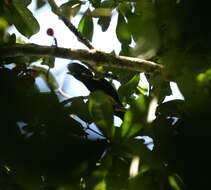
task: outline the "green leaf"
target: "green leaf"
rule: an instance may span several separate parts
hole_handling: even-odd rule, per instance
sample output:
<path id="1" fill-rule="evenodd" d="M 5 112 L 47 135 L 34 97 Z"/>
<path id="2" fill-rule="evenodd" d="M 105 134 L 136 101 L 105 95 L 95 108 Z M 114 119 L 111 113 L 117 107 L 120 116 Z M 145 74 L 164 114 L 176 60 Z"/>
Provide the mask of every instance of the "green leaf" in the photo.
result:
<path id="1" fill-rule="evenodd" d="M 109 96 L 108 96 L 101 91 L 96 91 L 90 94 L 88 105 L 89 111 L 94 121 L 101 131 L 105 136 L 111 139 L 114 135 L 115 129 L 113 125 L 113 107 Z"/>
<path id="2" fill-rule="evenodd" d="M 144 126 L 140 123 L 133 123 L 133 118 L 134 116 L 132 110 L 128 110 L 125 114 L 124 119 L 124 121 L 122 125 L 121 126 L 121 137 L 125 139 L 130 138 L 137 134 L 143 127 Z"/>
<path id="3" fill-rule="evenodd" d="M 30 12 L 26 6 L 28 5 L 29 1 L 25 1 L 21 2 L 16 0 L 13 3 L 9 10 L 10 10 L 9 19 L 15 26 L 20 33 L 27 37 L 31 37 L 31 36 L 39 31 L 40 27 L 38 22 L 31 12 Z"/>
<path id="4" fill-rule="evenodd" d="M 111 18 L 112 17 L 103 17 L 101 16 L 98 21 L 98 23 L 101 27 L 103 32 L 105 32 L 108 28 L 110 24 Z"/>
<path id="5" fill-rule="evenodd" d="M 9 35 L 7 43 L 9 45 L 15 44 L 16 42 L 16 36 L 13 32 L 13 34 Z"/>
<path id="6" fill-rule="evenodd" d="M 147 103 L 145 97 L 142 95 L 140 95 L 136 100 L 132 100 L 131 102 L 131 106 L 127 111 L 125 114 L 124 119 L 124 121 L 121 126 L 121 136 L 125 138 L 130 138 L 138 134 L 141 130 L 146 124 L 147 114 L 148 114 Z"/>
<path id="7" fill-rule="evenodd" d="M 153 78 L 152 77 L 151 84 L 153 87 L 152 92 L 153 90 L 153 92 L 156 96 L 158 98 L 158 102 L 159 104 L 162 103 L 166 96 L 168 96 L 172 94 L 172 91 L 170 86 L 170 82 L 166 80 L 163 79 L 163 77 L 157 76 Z"/>
<path id="8" fill-rule="evenodd" d="M 38 9 L 42 7 L 46 4 L 46 1 L 44 0 L 37 0 L 36 3 L 36 9 Z"/>
<path id="9" fill-rule="evenodd" d="M 70 114 L 74 114 L 81 118 L 83 120 L 89 123 L 93 122 L 92 121 L 92 120 L 89 113 L 88 106 L 84 101 L 82 97 L 74 97 L 71 102 L 71 104 L 68 108 L 68 110 Z"/>
<path id="10" fill-rule="evenodd" d="M 46 65 L 50 68 L 53 68 L 54 66 L 55 61 L 55 57 L 49 56 L 45 57 L 44 56 L 42 63 L 40 64 L 45 65 Z"/>
<path id="11" fill-rule="evenodd" d="M 128 24 L 127 24 L 125 19 L 120 13 L 118 16 L 118 20 L 116 28 L 116 32 L 118 40 L 123 44 L 125 45 L 129 45 L 131 42 L 131 33 L 130 33 Z"/>
<path id="12" fill-rule="evenodd" d="M 50 89 L 57 90 L 59 87 L 59 85 L 53 74 L 49 71 L 50 70 L 43 67 L 37 66 L 31 66 L 32 70 L 34 70 L 38 72 L 39 76 L 40 77 L 44 80 Z"/>
<path id="13" fill-rule="evenodd" d="M 112 13 L 112 9 L 110 8 L 97 8 L 95 9 L 90 13 L 92 17 L 100 17 L 98 16 L 107 17 L 111 17 Z"/>
<path id="14" fill-rule="evenodd" d="M 97 8 L 100 7 L 101 0 L 91 0 L 91 2 L 93 6 L 93 7 Z"/>
<path id="15" fill-rule="evenodd" d="M 136 47 L 133 49 L 136 51 L 132 52 L 137 56 L 139 55 L 150 58 L 156 55 L 156 54 L 160 47 L 160 33 L 158 24 L 156 14 L 155 5 L 156 4 L 151 1 L 145 0 L 141 1 L 138 1 L 135 3 L 133 8 L 135 8 L 134 12 L 131 11 L 130 14 L 127 15 L 128 27 L 132 35 L 135 42 L 136 42 Z"/>
<path id="16" fill-rule="evenodd" d="M 83 33 L 81 34 L 83 35 L 90 40 L 92 39 L 93 33 L 93 28 L 94 26 L 92 17 L 90 15 L 90 10 L 88 9 L 84 14 L 79 23 L 78 28 L 79 32 Z"/>
<path id="17" fill-rule="evenodd" d="M 60 6 L 60 10 L 63 15 L 64 16 L 71 19 L 71 18 L 75 17 L 76 13 L 77 14 L 81 7 L 82 2 L 78 0 L 74 0 L 70 1 L 67 1 L 69 2 L 65 3 Z"/>
<path id="18" fill-rule="evenodd" d="M 140 159 L 140 164 L 139 175 L 142 175 L 150 170 L 164 169 L 163 168 L 163 164 L 161 160 L 157 158 L 155 153 L 148 148 L 144 141 L 145 140 L 135 139 L 134 138 L 126 141 L 126 143 L 124 143 L 125 147 L 128 151 L 126 152 L 129 153 L 124 156 L 126 156 L 133 159 L 135 157 L 133 156 L 138 156 Z M 160 174 L 159 172 L 158 174 Z M 142 181 L 141 182 L 142 184 Z"/>
<path id="19" fill-rule="evenodd" d="M 108 16 L 102 16 L 102 14 L 99 18 L 98 23 L 101 27 L 103 32 L 105 32 L 108 28 L 109 27 L 112 15 Z M 101 8 L 105 8 L 111 11 L 109 12 L 112 13 L 112 11 L 115 6 L 114 1 L 112 0 L 106 0 L 102 2 L 101 3 L 100 8 L 103 9 Z"/>
<path id="20" fill-rule="evenodd" d="M 100 7 L 103 8 L 110 8 L 114 9 L 116 6 L 114 1 L 112 0 L 104 0 L 103 2 L 102 0 Z"/>
<path id="21" fill-rule="evenodd" d="M 130 71 L 124 72 L 126 71 L 121 69 L 115 68 L 113 68 L 109 67 L 109 71 L 113 71 L 112 72 L 114 76 L 118 76 L 118 78 L 119 82 L 123 83 L 127 83 L 130 79 L 131 80 L 132 77 L 137 74 L 140 74 L 140 72 L 134 71 Z"/>
<path id="22" fill-rule="evenodd" d="M 6 30 L 6 29 L 8 26 L 8 24 L 6 20 L 2 17 L 0 17 L 0 30 Z"/>
<path id="23" fill-rule="evenodd" d="M 131 107 L 135 112 L 135 110 L 139 112 L 139 116 L 142 116 L 142 120 L 147 114 L 148 110 L 148 104 L 147 97 L 142 95 L 140 95 L 135 101 L 131 103 Z"/>
<path id="24" fill-rule="evenodd" d="M 197 78 L 197 82 L 201 85 L 203 85 L 209 87 L 210 86 L 211 76 L 211 68 L 207 69 L 204 73 L 200 73 L 198 74 L 196 80 Z"/>
<path id="25" fill-rule="evenodd" d="M 8 37 L 6 35 L 6 30 L 8 26 L 8 24 L 6 20 L 2 17 L 0 17 L 0 45 L 3 45 L 5 42 L 6 41 L 8 40 L 4 38 Z"/>
<path id="26" fill-rule="evenodd" d="M 126 102 L 129 98 L 135 91 L 137 87 L 140 80 L 140 75 L 138 74 L 136 75 L 126 83 L 121 85 L 118 90 L 118 92 L 119 96 L 122 101 L 126 100 Z"/>
<path id="27" fill-rule="evenodd" d="M 94 190 L 106 190 L 106 181 L 105 180 L 101 180 L 100 182 L 95 185 Z"/>
<path id="28" fill-rule="evenodd" d="M 31 2 L 31 0 L 20 0 L 22 1 L 18 0 L 13 0 L 12 3 L 17 4 L 23 5 L 23 6 L 27 7 Z"/>
<path id="29" fill-rule="evenodd" d="M 126 16 L 131 13 L 132 6 L 130 2 L 121 2 L 123 3 L 119 3 L 118 6 L 118 11 L 124 16 Z"/>
<path id="30" fill-rule="evenodd" d="M 180 190 L 184 189 L 184 183 L 180 177 L 180 176 L 176 174 L 173 174 L 168 176 L 169 183 L 174 190 Z"/>

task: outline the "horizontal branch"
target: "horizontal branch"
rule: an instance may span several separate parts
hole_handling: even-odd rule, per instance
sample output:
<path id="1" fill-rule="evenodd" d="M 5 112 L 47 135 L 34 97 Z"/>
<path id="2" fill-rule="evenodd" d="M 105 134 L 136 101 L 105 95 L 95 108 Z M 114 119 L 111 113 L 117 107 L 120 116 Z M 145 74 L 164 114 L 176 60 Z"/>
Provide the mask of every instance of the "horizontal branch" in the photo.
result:
<path id="1" fill-rule="evenodd" d="M 29 56 L 53 56 L 55 57 L 82 61 L 92 66 L 100 66 L 116 68 L 128 70 L 135 71 L 150 73 L 159 73 L 163 70 L 163 66 L 155 63 L 154 62 L 141 59 L 137 58 L 123 56 L 119 56 L 104 52 L 95 50 L 72 49 L 50 46 L 44 46 L 33 44 L 19 44 L 17 45 L 8 46 L 2 47 L 0 49 L 0 57 L 6 57 Z"/>

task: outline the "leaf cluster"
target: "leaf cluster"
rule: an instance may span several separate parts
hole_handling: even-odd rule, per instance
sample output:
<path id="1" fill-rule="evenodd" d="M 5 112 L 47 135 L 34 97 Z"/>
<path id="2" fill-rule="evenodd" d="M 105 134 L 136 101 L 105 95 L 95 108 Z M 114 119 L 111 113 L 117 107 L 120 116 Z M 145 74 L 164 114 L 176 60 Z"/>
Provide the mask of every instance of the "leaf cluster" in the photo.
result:
<path id="1" fill-rule="evenodd" d="M 87 39 L 92 40 L 94 28 L 94 18 L 105 33 L 108 28 L 113 15 L 117 14 L 116 35 L 121 44 L 121 55 L 135 56 L 152 60 L 164 65 L 165 69 L 161 75 L 150 75 L 146 73 L 140 77 L 140 73 L 99 66 L 93 68 L 85 63 L 78 63 L 79 67 L 71 67 L 73 59 L 68 68 L 70 74 L 85 85 L 90 91 L 89 96 L 75 97 L 61 101 L 61 97 L 59 85 L 50 69 L 55 66 L 53 57 L 37 57 L 29 56 L 0 58 L 0 189 L 21 189 L 25 190 L 42 189 L 81 189 L 106 190 L 112 189 L 133 190 L 137 189 L 152 190 L 163 190 L 202 189 L 208 187 L 209 179 L 205 170 L 209 171 L 210 159 L 209 153 L 211 132 L 209 127 L 210 119 L 210 36 L 209 7 L 207 2 L 162 0 L 157 1 L 141 0 L 137 1 L 133 0 L 91 0 L 87 1 L 77 0 L 70 0 L 59 7 L 63 17 L 70 19 L 80 14 L 81 18 L 77 30 Z M 35 34 L 39 31 L 39 23 L 28 8 L 32 0 L 2 0 L 0 4 L 0 48 L 23 42 L 17 39 L 15 35 L 7 32 L 9 26 L 14 25 L 21 34 L 28 38 Z M 172 94 L 170 81 L 176 82 L 184 96 L 184 100 L 177 100 L 165 101 L 166 97 Z M 156 100 L 158 106 L 154 109 L 155 119 L 150 122 L 148 118 L 152 104 Z M 42 79 L 48 88 L 48 92 L 43 92 L 38 88 L 37 79 Z M 37 8 L 42 7 L 46 1 L 36 0 Z M 41 60 L 45 66 L 34 66 L 33 62 Z M 141 85 L 144 76 L 148 83 L 148 88 Z M 113 84 L 115 80 L 121 85 L 117 90 Z M 113 122 L 117 115 L 122 122 Z M 152 139 L 151 144 L 147 144 L 146 138 Z M 81 12 L 83 6 L 87 8 Z"/>

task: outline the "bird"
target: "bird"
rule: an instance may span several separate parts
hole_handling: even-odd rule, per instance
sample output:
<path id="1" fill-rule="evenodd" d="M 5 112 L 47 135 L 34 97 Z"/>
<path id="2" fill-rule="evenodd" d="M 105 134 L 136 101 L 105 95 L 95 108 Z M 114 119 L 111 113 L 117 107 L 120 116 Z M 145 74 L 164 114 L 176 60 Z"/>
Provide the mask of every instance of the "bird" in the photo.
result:
<path id="1" fill-rule="evenodd" d="M 115 89 L 110 82 L 103 78 L 98 78 L 93 74 L 91 70 L 81 64 L 77 63 L 78 62 L 75 62 L 68 64 L 68 74 L 72 75 L 75 78 L 83 83 L 91 93 L 97 90 L 101 90 L 102 91 L 110 97 L 112 98 L 115 104 L 114 109 L 116 110 L 115 112 L 118 117 L 123 118 L 124 114 L 122 111 L 123 110 L 123 106 Z"/>

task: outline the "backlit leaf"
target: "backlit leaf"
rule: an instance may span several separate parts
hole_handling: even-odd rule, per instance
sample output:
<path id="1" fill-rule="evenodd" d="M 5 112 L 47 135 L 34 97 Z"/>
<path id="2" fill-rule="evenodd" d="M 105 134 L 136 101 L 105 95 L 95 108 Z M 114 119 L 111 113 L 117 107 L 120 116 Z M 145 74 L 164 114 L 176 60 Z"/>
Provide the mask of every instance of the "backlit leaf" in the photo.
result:
<path id="1" fill-rule="evenodd" d="M 68 107 L 68 110 L 70 114 L 74 114 L 81 118 L 83 120 L 89 123 L 93 122 L 92 121 L 92 120 L 89 113 L 88 109 L 88 105 L 84 102 L 83 98 L 79 97 L 74 97 L 70 103 L 72 104 Z"/>
<path id="2" fill-rule="evenodd" d="M 57 90 L 59 87 L 59 85 L 56 79 L 52 73 L 47 69 L 43 67 L 37 66 L 31 66 L 31 68 L 39 73 L 39 75 L 38 76 L 42 78 L 46 83 L 49 87 L 50 89 Z"/>
<path id="3" fill-rule="evenodd" d="M 92 17 L 90 15 L 90 10 L 88 9 L 84 14 L 80 21 L 78 26 L 78 30 L 87 38 L 90 40 L 92 39 L 93 34 L 93 30 L 94 26 Z"/>
<path id="4" fill-rule="evenodd" d="M 171 186 L 174 190 L 180 190 L 184 189 L 184 184 L 181 178 L 176 174 L 171 174 L 173 175 L 169 175 L 168 178 L 169 182 Z"/>
<path id="5" fill-rule="evenodd" d="M 14 1 L 12 5 L 9 9 L 9 19 L 12 24 L 13 22 L 15 26 L 18 30 L 21 33 L 25 36 L 27 37 L 31 37 L 31 36 L 39 31 L 40 27 L 38 22 L 36 19 L 30 11 L 26 6 L 29 2 L 27 0 L 24 5 L 24 3 L 20 3 L 20 1 Z"/>
<path id="6" fill-rule="evenodd" d="M 124 17 L 124 15 L 123 17 L 120 13 L 118 16 L 118 20 L 116 28 L 116 31 L 117 37 L 120 42 L 125 45 L 129 45 L 131 42 L 131 34 L 129 30 L 129 27 Z"/>
<path id="7" fill-rule="evenodd" d="M 65 3 L 60 6 L 60 10 L 64 16 L 71 19 L 72 18 L 77 14 L 81 7 L 82 2 L 78 0 L 71 0 L 73 1 L 69 1 Z"/>
<path id="8" fill-rule="evenodd" d="M 130 96 L 134 93 L 137 87 L 140 80 L 140 77 L 138 73 L 137 75 L 136 75 L 130 80 L 128 82 L 121 85 L 118 90 L 118 93 L 121 100 L 125 100 L 127 101 Z"/>
<path id="9" fill-rule="evenodd" d="M 111 103 L 110 97 L 109 97 L 101 91 L 95 91 L 90 95 L 89 100 L 88 107 L 89 105 L 89 111 L 93 119 L 97 126 L 102 132 L 103 134 L 109 138 L 112 138 L 114 135 L 113 116 L 113 107 Z"/>

